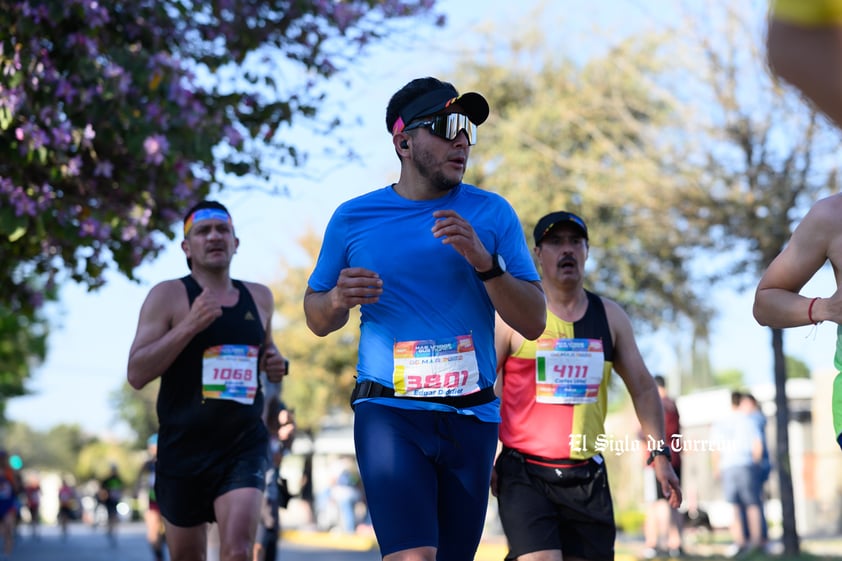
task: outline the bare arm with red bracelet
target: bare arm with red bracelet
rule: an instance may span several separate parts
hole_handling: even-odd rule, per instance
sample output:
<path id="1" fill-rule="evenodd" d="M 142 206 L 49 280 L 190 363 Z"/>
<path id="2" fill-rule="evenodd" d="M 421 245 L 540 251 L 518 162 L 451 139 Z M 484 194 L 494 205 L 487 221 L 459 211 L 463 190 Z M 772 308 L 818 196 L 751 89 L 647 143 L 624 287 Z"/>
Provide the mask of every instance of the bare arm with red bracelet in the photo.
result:
<path id="1" fill-rule="evenodd" d="M 820 323 L 824 321 L 842 323 L 842 298 L 840 270 L 842 263 L 842 222 L 838 218 L 842 212 L 842 194 L 836 194 L 816 202 L 795 230 L 789 243 L 772 262 L 760 280 L 755 294 L 754 315 L 760 324 L 776 328 L 785 328 Z M 811 295 L 805 296 L 798 294 L 804 286 L 827 261 L 831 263 L 838 290 L 828 297 Z M 842 372 L 834 380 L 831 404 L 835 434 L 838 444 L 842 449 Z M 837 350 L 836 363 L 841 358 Z M 829 358 L 832 351 L 828 349 Z"/>
<path id="2" fill-rule="evenodd" d="M 815 204 L 794 231 L 790 241 L 780 254 L 774 259 L 761 278 L 756 291 L 753 311 L 756 319 L 760 324 L 776 328 L 786 328 L 820 323 L 824 321 L 842 322 L 842 293 L 838 289 L 831 295 L 803 295 L 799 292 L 829 259 L 832 265 L 837 287 L 841 284 L 839 268 L 842 263 L 842 224 L 838 220 L 842 207 L 842 194 L 836 194 L 821 200 Z"/>

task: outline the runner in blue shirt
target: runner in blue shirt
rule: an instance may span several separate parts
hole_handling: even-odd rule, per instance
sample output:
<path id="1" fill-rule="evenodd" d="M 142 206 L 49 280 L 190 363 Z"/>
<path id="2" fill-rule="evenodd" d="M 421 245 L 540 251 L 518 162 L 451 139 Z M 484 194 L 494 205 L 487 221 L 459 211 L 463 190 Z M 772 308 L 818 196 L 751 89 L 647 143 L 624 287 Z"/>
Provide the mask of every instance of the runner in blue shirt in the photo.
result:
<path id="1" fill-rule="evenodd" d="M 492 391 L 497 367 L 493 341 L 495 312 L 527 338 L 537 338 L 545 328 L 546 304 L 519 220 L 511 206 L 501 196 L 462 182 L 471 147 L 476 141 L 477 127 L 489 116 L 488 102 L 478 93 L 459 94 L 452 85 L 430 77 L 412 80 L 390 98 L 385 121 L 402 168 L 398 182 L 345 202 L 336 210 L 327 227 L 322 248 L 303 301 L 309 328 L 322 337 L 346 324 L 350 309 L 360 305 L 361 319 L 357 385 L 351 398 L 355 411 L 355 447 L 369 509 L 382 556 L 390 561 L 413 559 L 463 561 L 474 557 L 483 528 L 499 420 L 499 402 Z"/>

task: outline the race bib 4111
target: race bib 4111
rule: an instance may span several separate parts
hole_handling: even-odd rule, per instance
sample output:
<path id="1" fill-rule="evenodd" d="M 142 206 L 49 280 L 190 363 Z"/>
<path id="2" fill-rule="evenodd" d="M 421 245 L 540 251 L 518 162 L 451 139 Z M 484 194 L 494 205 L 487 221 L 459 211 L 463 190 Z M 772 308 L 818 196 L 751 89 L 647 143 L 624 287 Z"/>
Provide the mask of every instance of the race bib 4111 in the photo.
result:
<path id="1" fill-rule="evenodd" d="M 572 404 L 591 403 L 596 401 L 600 384 L 603 378 L 604 356 L 602 341 L 597 339 L 539 339 L 536 343 L 536 401 L 540 403 Z"/>

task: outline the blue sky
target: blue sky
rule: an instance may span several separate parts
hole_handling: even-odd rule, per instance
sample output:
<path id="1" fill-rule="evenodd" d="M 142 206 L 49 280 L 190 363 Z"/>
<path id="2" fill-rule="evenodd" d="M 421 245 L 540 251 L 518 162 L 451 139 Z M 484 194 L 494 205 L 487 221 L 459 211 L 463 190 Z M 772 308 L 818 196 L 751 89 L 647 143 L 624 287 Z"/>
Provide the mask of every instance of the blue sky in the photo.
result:
<path id="1" fill-rule="evenodd" d="M 519 21 L 538 0 L 513 3 L 502 0 L 484 1 L 481 14 L 472 1 L 448 0 L 438 3 L 450 22 L 444 30 L 416 30 L 417 35 L 431 39 L 426 45 L 420 45 L 416 38 L 393 37 L 352 70 L 352 88 L 337 88 L 331 95 L 361 117 L 361 125 L 354 130 L 355 145 L 366 163 L 345 167 L 317 180 L 289 179 L 290 197 L 272 197 L 261 193 L 225 192 L 217 198 L 230 208 L 241 244 L 232 267 L 232 276 L 271 284 L 281 276 L 280 257 L 295 261 L 295 239 L 309 227 L 320 233 L 335 207 L 348 198 L 396 180 L 399 168 L 382 120 L 390 94 L 412 78 L 425 75 L 454 76 L 453 63 L 462 45 L 477 43 L 477 30 L 492 22 L 504 25 Z M 153 283 L 187 273 L 182 252 L 175 241 L 159 259 L 139 269 L 139 285 L 112 273 L 106 288 L 91 294 L 72 284 L 63 289 L 61 306 L 54 311 L 55 322 L 47 361 L 36 370 L 29 386 L 34 394 L 8 402 L 8 417 L 42 430 L 60 423 L 76 423 L 97 434 L 125 434 L 107 400 L 109 395 L 124 382 L 127 357 L 142 302 Z M 713 297 L 720 314 L 712 327 L 711 356 L 715 370 L 734 368 L 744 371 L 752 384 L 771 381 L 770 331 L 757 325 L 751 316 L 752 295 L 721 291 Z M 604 36 L 590 33 L 596 22 L 601 30 L 615 28 L 615 37 L 630 29 L 669 23 L 672 1 L 605 1 L 594 8 L 592 3 L 566 1 L 546 2 L 546 22 L 561 21 L 577 50 L 605 48 Z M 836 325 L 826 324 L 813 331 L 809 328 L 791 329 L 785 335 L 786 352 L 804 360 L 812 369 L 831 368 Z M 639 336 L 639 342 L 651 371 L 667 374 L 675 368 L 675 350 L 659 336 Z M 803 290 L 804 294 L 829 296 L 834 290 L 831 271 L 825 270 Z M 481 142 L 473 150 L 482 150 Z"/>

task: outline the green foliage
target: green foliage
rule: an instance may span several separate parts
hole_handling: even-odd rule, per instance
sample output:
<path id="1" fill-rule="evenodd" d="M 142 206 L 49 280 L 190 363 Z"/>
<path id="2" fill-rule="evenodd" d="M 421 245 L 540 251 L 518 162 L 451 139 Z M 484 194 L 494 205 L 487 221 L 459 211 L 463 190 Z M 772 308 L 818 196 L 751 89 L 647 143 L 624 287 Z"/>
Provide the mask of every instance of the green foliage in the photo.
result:
<path id="1" fill-rule="evenodd" d="M 534 40 L 525 47 L 520 39 L 524 31 L 495 33 L 507 43 L 501 50 L 511 53 L 509 61 L 497 56 L 486 61 L 476 58 L 461 65 L 468 82 L 462 89 L 477 89 L 487 95 L 494 115 L 482 129 L 481 147 L 474 152 L 468 179 L 505 196 L 518 212 L 531 246 L 534 223 L 550 210 L 566 209 L 581 214 L 589 224 L 590 246 L 588 287 L 621 302 L 634 320 L 654 327 L 686 317 L 703 325 L 710 314 L 686 257 L 705 242 L 695 218 L 698 210 L 682 204 L 688 190 L 695 189 L 696 172 L 687 165 L 672 132 L 680 128 L 682 108 L 673 100 L 650 86 L 666 71 L 666 39 L 655 35 L 632 38 L 617 45 L 606 55 L 578 64 L 546 46 L 536 26 L 526 32 Z"/>
<path id="2" fill-rule="evenodd" d="M 24 423 L 10 423 L 6 428 L 3 435 L 3 443 L 6 448 L 22 457 L 25 467 L 46 470 L 54 470 L 64 473 L 76 474 L 77 458 L 81 450 L 96 440 L 84 433 L 78 425 L 59 425 L 45 432 L 36 431 Z"/>
<path id="3" fill-rule="evenodd" d="M 133 485 L 143 460 L 138 454 L 131 451 L 126 447 L 118 443 L 101 441 L 97 440 L 84 447 L 79 453 L 74 472 L 79 479 L 86 480 L 93 479 L 100 480 L 109 475 L 111 464 L 116 465 L 120 476 L 128 488 Z"/>
<path id="4" fill-rule="evenodd" d="M 110 404 L 112 408 L 116 412 L 119 419 L 125 421 L 135 435 L 134 448 L 145 449 L 148 437 L 158 431 L 158 421 L 156 409 L 157 396 L 160 386 L 160 379 L 155 379 L 140 390 L 135 390 L 125 381 L 118 390 L 114 391 L 110 396 Z"/>
<path id="5" fill-rule="evenodd" d="M 105 478 L 111 463 L 115 463 L 128 487 L 134 482 L 144 458 L 143 453 L 122 443 L 114 441 L 103 441 L 84 433 L 78 425 L 59 425 L 45 432 L 35 430 L 23 423 L 9 423 L 0 435 L 4 447 L 14 454 L 20 455 L 24 463 L 24 468 L 56 472 L 73 475 L 77 481 Z"/>
<path id="6" fill-rule="evenodd" d="M 811 375 L 808 365 L 803 361 L 793 356 L 785 355 L 787 379 L 803 378 L 808 379 L 812 376 Z"/>
<path id="7" fill-rule="evenodd" d="M 688 114 L 703 115 L 696 123 L 699 147 L 693 158 L 703 169 L 704 185 L 687 201 L 704 214 L 710 236 L 721 253 L 711 265 L 711 279 L 753 289 L 759 275 L 787 243 L 793 226 L 814 200 L 840 189 L 839 179 L 842 168 L 838 157 L 839 131 L 804 104 L 800 96 L 772 81 L 765 67 L 762 30 L 750 22 L 763 20 L 744 5 L 737 9 L 718 10 L 691 34 L 693 50 L 689 54 L 698 64 L 685 70 L 677 79 L 698 81 L 701 88 L 695 106 L 688 109 Z"/>
<path id="8" fill-rule="evenodd" d="M 46 354 L 46 343 L 48 332 L 46 321 L 41 312 L 31 309 L 29 314 L 23 312 L 19 305 L 7 306 L 0 303 L 0 397 L 0 420 L 4 417 L 5 399 L 25 394 L 24 381 L 32 366 L 42 361 Z"/>
<path id="9" fill-rule="evenodd" d="M 627 535 L 634 535 L 632 536 L 642 535 L 646 516 L 644 512 L 633 510 L 624 510 L 616 514 L 616 525 L 619 531 L 620 531 Z"/>

